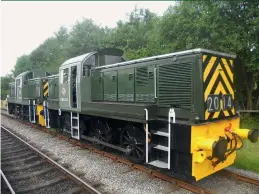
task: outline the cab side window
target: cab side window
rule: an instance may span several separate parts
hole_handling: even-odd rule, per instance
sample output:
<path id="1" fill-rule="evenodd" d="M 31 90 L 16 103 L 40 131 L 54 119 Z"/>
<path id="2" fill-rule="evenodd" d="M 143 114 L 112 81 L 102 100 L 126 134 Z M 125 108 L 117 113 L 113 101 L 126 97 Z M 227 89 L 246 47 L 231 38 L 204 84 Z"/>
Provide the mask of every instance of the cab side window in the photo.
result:
<path id="1" fill-rule="evenodd" d="M 33 78 L 33 72 L 31 72 L 27 74 L 24 81 L 24 85 L 27 85 L 28 84 L 28 80 Z"/>
<path id="2" fill-rule="evenodd" d="M 10 92 L 10 96 L 13 97 L 15 96 L 15 85 L 13 84 L 9 84 Z"/>
<path id="3" fill-rule="evenodd" d="M 87 65 L 84 64 L 83 67 L 83 77 L 90 77 L 90 74 L 91 66 Z"/>
<path id="4" fill-rule="evenodd" d="M 64 69 L 61 69 L 60 76 L 61 80 L 60 81 L 61 84 L 68 82 L 68 68 Z"/>
<path id="5" fill-rule="evenodd" d="M 20 89 L 21 85 L 21 79 L 19 79 L 16 81 L 17 87 L 19 87 Z"/>
<path id="6" fill-rule="evenodd" d="M 90 77 L 91 68 L 95 66 L 96 64 L 96 56 L 94 55 L 92 56 L 85 61 L 83 65 L 83 77 Z"/>

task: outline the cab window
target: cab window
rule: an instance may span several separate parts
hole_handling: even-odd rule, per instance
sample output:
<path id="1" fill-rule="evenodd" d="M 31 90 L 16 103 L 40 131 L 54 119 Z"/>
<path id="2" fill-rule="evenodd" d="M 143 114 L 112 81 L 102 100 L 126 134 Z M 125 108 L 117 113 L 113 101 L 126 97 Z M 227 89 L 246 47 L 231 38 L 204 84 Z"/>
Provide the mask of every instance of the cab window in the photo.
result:
<path id="1" fill-rule="evenodd" d="M 31 72 L 27 74 L 24 81 L 24 85 L 26 85 L 28 82 L 28 80 L 33 78 L 33 72 Z"/>
<path id="2" fill-rule="evenodd" d="M 16 86 L 20 88 L 21 86 L 21 79 L 17 79 L 19 80 L 16 80 Z"/>
<path id="3" fill-rule="evenodd" d="M 60 83 L 62 84 L 67 82 L 68 80 L 68 68 L 64 69 L 61 69 L 60 76 Z"/>
<path id="4" fill-rule="evenodd" d="M 85 61 L 83 65 L 83 77 L 90 77 L 91 68 L 95 66 L 96 64 L 96 56 L 94 55 L 92 56 Z"/>
<path id="5" fill-rule="evenodd" d="M 105 55 L 103 57 L 103 62 L 104 64 L 102 65 L 107 65 L 117 63 L 123 62 L 124 61 L 122 57 L 120 56 Z"/>
<path id="6" fill-rule="evenodd" d="M 15 86 L 12 82 L 12 84 L 9 84 L 10 92 L 10 96 L 13 97 L 15 96 Z"/>

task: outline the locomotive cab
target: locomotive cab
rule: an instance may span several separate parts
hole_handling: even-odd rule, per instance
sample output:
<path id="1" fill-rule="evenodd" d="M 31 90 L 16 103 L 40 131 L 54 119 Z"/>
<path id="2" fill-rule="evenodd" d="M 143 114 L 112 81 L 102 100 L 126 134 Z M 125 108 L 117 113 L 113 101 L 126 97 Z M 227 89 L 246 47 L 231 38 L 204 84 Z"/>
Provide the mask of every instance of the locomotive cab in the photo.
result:
<path id="1" fill-rule="evenodd" d="M 105 48 L 73 58 L 66 61 L 61 65 L 60 70 L 60 87 L 59 91 L 60 99 L 60 108 L 67 110 L 73 110 L 80 111 L 82 103 L 91 101 L 91 69 L 94 67 L 98 67 L 121 62 L 126 61 L 123 57 L 123 51 L 119 49 L 111 48 Z"/>

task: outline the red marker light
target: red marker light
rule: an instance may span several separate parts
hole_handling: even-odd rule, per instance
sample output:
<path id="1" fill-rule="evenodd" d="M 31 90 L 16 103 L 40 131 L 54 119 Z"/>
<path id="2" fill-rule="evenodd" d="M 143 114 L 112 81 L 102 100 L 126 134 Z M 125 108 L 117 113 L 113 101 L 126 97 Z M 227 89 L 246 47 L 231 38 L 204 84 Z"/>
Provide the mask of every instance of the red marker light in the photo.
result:
<path id="1" fill-rule="evenodd" d="M 232 125 L 233 124 L 229 123 L 229 126 L 225 128 L 225 131 L 230 132 L 231 132 L 231 129 Z"/>

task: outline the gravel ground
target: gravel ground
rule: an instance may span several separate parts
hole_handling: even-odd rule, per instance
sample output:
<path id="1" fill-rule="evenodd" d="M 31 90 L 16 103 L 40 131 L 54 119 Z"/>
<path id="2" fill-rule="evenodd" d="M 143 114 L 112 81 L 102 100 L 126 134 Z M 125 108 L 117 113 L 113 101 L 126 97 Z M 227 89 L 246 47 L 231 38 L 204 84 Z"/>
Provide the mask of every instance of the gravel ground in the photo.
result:
<path id="1" fill-rule="evenodd" d="M 15 190 L 21 188 L 21 187 L 24 188 L 29 186 L 38 184 L 43 183 L 49 180 L 52 180 L 58 177 L 62 176 L 62 174 L 60 172 L 56 171 L 51 171 L 49 172 L 48 172 L 42 175 L 38 176 L 33 176 L 33 177 L 22 180 L 21 180 L 17 183 L 16 181 L 15 183 L 15 187 L 12 188 Z M 75 186 L 75 183 L 74 184 Z"/>
<path id="2" fill-rule="evenodd" d="M 259 192 L 259 187 L 257 186 L 242 182 L 240 182 L 230 178 L 216 174 L 212 175 L 207 178 L 203 179 L 198 182 L 194 183 L 195 185 L 212 190 L 213 192 L 221 194 L 258 194 Z"/>
<path id="3" fill-rule="evenodd" d="M 76 147 L 62 140 L 59 140 L 48 134 L 38 130 L 29 127 L 2 115 L 2 124 L 18 133 L 25 138 L 26 137 L 35 146 L 51 154 L 51 157 L 58 158 L 58 162 L 64 165 L 70 166 L 69 169 L 75 172 L 80 172 L 86 180 L 98 189 L 101 189 L 102 192 L 118 194 L 120 193 L 139 194 L 137 193 L 145 194 L 170 193 L 178 194 L 192 193 L 183 189 L 173 190 L 175 191 L 170 190 L 170 184 L 155 178 L 150 180 L 145 173 L 136 170 L 132 170 L 126 165 L 114 162 L 110 159 L 84 149 Z M 259 187 L 245 183 L 241 183 L 231 179 L 218 175 L 213 175 L 195 183 L 195 184 L 204 188 L 211 189 L 216 193 L 235 194 L 241 194 L 245 193 L 254 194 L 259 194 Z M 250 172 L 246 172 L 254 176 Z"/>
<path id="4" fill-rule="evenodd" d="M 77 187 L 74 182 L 68 181 L 63 181 L 59 183 L 52 186 L 53 187 L 49 187 L 45 188 L 36 190 L 32 192 L 29 193 L 31 194 L 38 194 L 55 193 L 64 193 L 70 189 L 72 188 L 70 187 Z"/>
<path id="5" fill-rule="evenodd" d="M 192 193 L 181 188 L 170 193 L 171 185 L 168 183 L 155 178 L 150 180 L 145 173 L 137 170 L 132 170 L 126 165 L 114 162 L 110 159 L 84 149 L 72 145 L 67 142 L 58 139 L 44 132 L 29 127 L 2 115 L 1 119 L 2 125 L 11 129 L 27 140 L 35 146 L 51 155 L 51 157 L 58 158 L 59 163 L 69 167 L 69 169 L 75 172 L 80 172 L 80 174 L 84 174 L 83 177 L 95 187 L 103 192 L 108 193 L 121 194 L 119 193 L 136 194 L 154 194 L 161 193 L 187 194 Z"/>
<path id="6" fill-rule="evenodd" d="M 227 169 L 237 173 L 242 174 L 248 176 L 252 178 L 255 178 L 259 180 L 259 173 L 256 173 L 251 171 L 240 169 L 238 169 L 234 167 L 231 167 L 227 168 Z M 259 164 L 259 161 L 258 162 Z"/>

